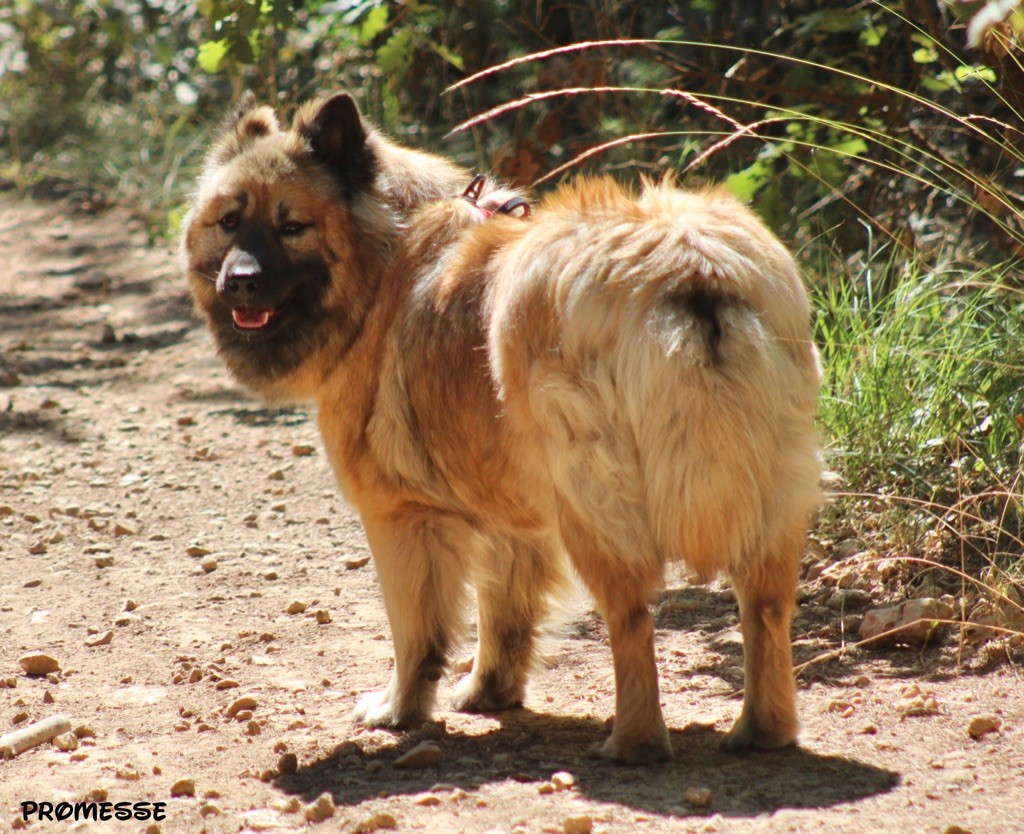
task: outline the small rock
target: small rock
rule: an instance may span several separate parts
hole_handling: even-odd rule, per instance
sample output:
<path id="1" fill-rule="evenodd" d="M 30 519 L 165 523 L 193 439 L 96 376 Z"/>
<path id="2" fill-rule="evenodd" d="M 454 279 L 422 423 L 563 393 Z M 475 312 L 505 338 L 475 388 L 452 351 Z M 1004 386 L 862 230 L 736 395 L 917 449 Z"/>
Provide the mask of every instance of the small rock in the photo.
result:
<path id="1" fill-rule="evenodd" d="M 95 566 L 98 568 L 107 568 L 112 567 L 115 561 L 113 556 L 109 555 L 104 555 L 95 557 Z"/>
<path id="2" fill-rule="evenodd" d="M 576 782 L 576 777 L 572 774 L 564 771 L 560 771 L 553 774 L 550 781 L 557 790 L 567 790 L 575 786 Z"/>
<path id="3" fill-rule="evenodd" d="M 331 621 L 331 617 L 328 611 L 321 609 L 316 611 L 314 615 L 315 619 L 318 624 L 329 624 Z"/>
<path id="4" fill-rule="evenodd" d="M 137 535 L 137 530 L 123 523 L 115 523 L 113 530 L 113 535 L 118 537 L 127 536 L 133 536 Z"/>
<path id="5" fill-rule="evenodd" d="M 1002 720 L 998 715 L 991 714 L 976 716 L 970 720 L 967 730 L 968 735 L 973 739 L 979 739 L 985 735 L 994 732 L 998 732 L 1002 726 Z"/>
<path id="6" fill-rule="evenodd" d="M 78 749 L 79 745 L 79 739 L 72 731 L 58 736 L 52 739 L 52 744 L 58 749 L 65 752 L 72 752 Z"/>
<path id="7" fill-rule="evenodd" d="M 247 694 L 236 698 L 226 709 L 226 715 L 229 717 L 236 717 L 239 712 L 244 710 L 253 711 L 258 705 L 258 700 L 252 695 Z"/>
<path id="8" fill-rule="evenodd" d="M 16 725 L 24 722 L 28 720 L 30 716 L 29 712 L 23 711 L 19 711 L 12 717 L 11 722 Z"/>
<path id="9" fill-rule="evenodd" d="M 710 807 L 712 800 L 712 793 L 710 789 L 702 788 L 688 787 L 684 793 L 684 800 L 689 807 L 702 809 Z"/>
<path id="10" fill-rule="evenodd" d="M 320 822 L 331 817 L 335 814 L 336 806 L 329 792 L 325 792 L 320 795 L 315 802 L 306 808 L 304 812 L 305 819 L 311 822 Z"/>
<path id="11" fill-rule="evenodd" d="M 346 570 L 354 570 L 363 567 L 369 563 L 371 558 L 368 554 L 367 556 L 356 557 L 346 560 L 345 564 Z"/>
<path id="12" fill-rule="evenodd" d="M 197 683 L 203 678 L 204 673 L 202 669 L 198 667 L 194 667 L 189 673 L 188 682 L 192 684 Z"/>
<path id="13" fill-rule="evenodd" d="M 95 738 L 95 732 L 91 726 L 92 725 L 83 724 L 74 729 L 73 731 L 76 737 L 80 739 L 89 738 Z"/>
<path id="14" fill-rule="evenodd" d="M 209 555 L 212 551 L 199 545 L 191 545 L 186 548 L 186 554 L 191 557 L 197 558 Z"/>
<path id="15" fill-rule="evenodd" d="M 412 737 L 417 742 L 426 740 L 435 741 L 439 740 L 445 737 L 447 730 L 445 719 L 435 719 L 437 720 L 424 722 L 418 730 L 416 730 Z"/>
<path id="16" fill-rule="evenodd" d="M 249 720 L 246 726 L 245 734 L 250 736 L 254 736 L 258 735 L 262 733 L 262 729 L 258 723 L 254 720 Z"/>
<path id="17" fill-rule="evenodd" d="M 295 753 L 287 752 L 281 755 L 278 761 L 277 769 L 280 774 L 294 774 L 298 768 L 298 761 Z"/>
<path id="18" fill-rule="evenodd" d="M 60 666 L 57 660 L 47 654 L 40 652 L 34 652 L 22 656 L 19 660 L 19 664 L 27 675 L 35 677 L 41 677 L 60 670 Z"/>
<path id="19" fill-rule="evenodd" d="M 365 818 L 356 823 L 352 830 L 356 834 L 368 834 L 377 830 L 386 829 L 392 830 L 397 828 L 397 821 L 393 815 L 387 812 L 380 812 L 371 816 Z"/>
<path id="20" fill-rule="evenodd" d="M 211 573 L 218 567 L 218 563 L 216 559 L 212 557 L 204 558 L 201 564 L 202 570 L 206 573 Z"/>
<path id="21" fill-rule="evenodd" d="M 897 643 L 920 646 L 939 635 L 944 628 L 940 621 L 952 618 L 954 611 L 947 603 L 931 598 L 909 600 L 898 606 L 871 610 L 865 613 L 857 636 L 871 648 L 878 648 Z"/>
<path id="22" fill-rule="evenodd" d="M 236 688 L 240 685 L 238 681 L 230 678 L 226 678 L 219 681 L 215 684 L 215 689 L 219 690 L 223 690 L 232 688 Z"/>
<path id="23" fill-rule="evenodd" d="M 296 600 L 287 605 L 286 613 L 293 615 L 305 612 L 308 606 L 307 603 Z"/>
<path id="24" fill-rule="evenodd" d="M 285 478 L 285 474 L 283 470 L 279 469 L 269 474 L 268 477 L 269 480 L 278 481 L 283 481 Z"/>
<path id="25" fill-rule="evenodd" d="M 44 693 L 42 699 L 43 703 L 48 704 L 52 704 L 56 701 L 51 691 L 48 688 Z"/>
<path id="26" fill-rule="evenodd" d="M 950 824 L 943 830 L 943 834 L 972 834 L 972 831 L 955 824 Z"/>
<path id="27" fill-rule="evenodd" d="M 587 815 L 578 815 L 564 818 L 562 827 L 564 834 L 590 834 L 593 828 L 593 820 L 591 816 Z"/>
<path id="28" fill-rule="evenodd" d="M 38 541 L 33 543 L 29 546 L 28 551 L 31 555 L 40 555 L 47 552 L 47 546 L 45 542 L 41 541 Z"/>
<path id="29" fill-rule="evenodd" d="M 135 610 L 138 606 L 136 602 L 131 599 L 126 600 L 124 610 L 127 612 L 131 612 Z"/>
<path id="30" fill-rule="evenodd" d="M 195 784 L 193 779 L 189 778 L 183 778 L 176 781 L 171 787 L 170 792 L 172 797 L 191 797 L 195 796 Z"/>
<path id="31" fill-rule="evenodd" d="M 85 645 L 88 647 L 94 647 L 106 645 L 111 643 L 114 635 L 114 631 L 108 630 L 98 637 L 94 638 L 95 639 L 85 641 Z"/>
<path id="32" fill-rule="evenodd" d="M 924 644 L 941 633 L 945 627 L 940 621 L 951 619 L 955 610 L 947 603 L 931 597 L 906 601 L 901 607 L 900 633 L 896 636 L 898 641 L 905 641 L 917 645 Z"/>
<path id="33" fill-rule="evenodd" d="M 206 801 L 200 808 L 199 811 L 200 816 L 205 817 L 218 815 L 222 813 L 221 809 L 215 804 Z"/>
<path id="34" fill-rule="evenodd" d="M 429 807 L 439 805 L 442 801 L 440 797 L 433 793 L 428 792 L 428 793 L 419 794 L 413 798 L 413 803 L 418 806 Z"/>
<path id="35" fill-rule="evenodd" d="M 35 588 L 41 586 L 43 580 L 39 579 L 33 579 L 24 583 L 23 588 Z"/>
<path id="36" fill-rule="evenodd" d="M 292 447 L 292 452 L 295 457 L 302 457 L 312 455 L 315 453 L 315 447 L 310 445 L 298 444 Z"/>
<path id="37" fill-rule="evenodd" d="M 434 741 L 423 741 L 395 760 L 394 767 L 398 769 L 417 769 L 435 766 L 440 763 L 443 756 L 442 748 Z"/>

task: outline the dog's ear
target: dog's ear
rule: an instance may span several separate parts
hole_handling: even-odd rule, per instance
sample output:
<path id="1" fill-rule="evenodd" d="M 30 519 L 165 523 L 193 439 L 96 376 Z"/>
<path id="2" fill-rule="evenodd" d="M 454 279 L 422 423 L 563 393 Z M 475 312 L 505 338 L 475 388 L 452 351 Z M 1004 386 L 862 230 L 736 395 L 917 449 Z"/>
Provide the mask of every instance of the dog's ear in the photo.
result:
<path id="1" fill-rule="evenodd" d="M 293 130 L 306 141 L 315 160 L 327 168 L 349 193 L 366 189 L 372 183 L 376 173 L 376 158 L 370 143 L 370 134 L 351 96 L 345 93 L 339 93 L 327 99 L 306 105 L 296 116 Z"/>
<path id="2" fill-rule="evenodd" d="M 241 97 L 233 110 L 228 114 L 221 132 L 210 153 L 210 161 L 217 165 L 223 165 L 239 153 L 249 144 L 256 139 L 270 135 L 280 130 L 277 116 L 272 108 L 265 106 L 257 106 L 256 99 L 252 91 L 247 91 Z"/>

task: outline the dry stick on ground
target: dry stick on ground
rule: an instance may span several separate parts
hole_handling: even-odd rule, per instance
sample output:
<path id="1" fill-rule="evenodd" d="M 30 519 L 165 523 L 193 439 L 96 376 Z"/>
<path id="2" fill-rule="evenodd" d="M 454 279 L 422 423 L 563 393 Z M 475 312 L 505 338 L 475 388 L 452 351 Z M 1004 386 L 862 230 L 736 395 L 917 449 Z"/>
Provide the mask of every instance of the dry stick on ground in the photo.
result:
<path id="1" fill-rule="evenodd" d="M 11 759 L 24 751 L 44 743 L 71 730 L 71 723 L 66 717 L 58 714 L 34 723 L 24 728 L 12 732 L 0 737 L 0 759 Z"/>

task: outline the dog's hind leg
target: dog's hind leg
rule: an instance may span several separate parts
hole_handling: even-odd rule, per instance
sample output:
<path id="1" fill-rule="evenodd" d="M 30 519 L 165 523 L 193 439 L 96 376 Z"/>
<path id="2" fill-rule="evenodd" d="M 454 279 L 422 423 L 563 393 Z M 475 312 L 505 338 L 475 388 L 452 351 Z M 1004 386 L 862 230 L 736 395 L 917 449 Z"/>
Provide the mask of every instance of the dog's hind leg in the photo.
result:
<path id="1" fill-rule="evenodd" d="M 466 712 L 487 712 L 520 706 L 524 698 L 526 683 L 534 661 L 538 624 L 547 612 L 551 594 L 565 582 L 561 547 L 553 540 L 496 538 L 487 561 L 477 579 L 478 625 L 478 643 L 472 672 L 460 681 L 452 701 L 453 709 Z"/>
<path id="2" fill-rule="evenodd" d="M 790 626 L 804 535 L 802 530 L 795 530 L 767 553 L 768 557 L 729 572 L 739 601 L 743 641 L 745 686 L 741 715 L 722 744 L 728 752 L 774 749 L 795 743 L 798 727 L 795 703 L 795 687 L 792 660 Z"/>
<path id="3" fill-rule="evenodd" d="M 394 643 L 395 667 L 387 690 L 364 695 L 354 711 L 355 721 L 370 726 L 400 728 L 415 726 L 430 717 L 438 683 L 447 661 L 453 635 L 462 624 L 472 547 L 479 546 L 478 537 L 466 521 L 440 513 L 419 512 L 410 517 L 363 518 L 377 570 Z"/>
<path id="4" fill-rule="evenodd" d="M 616 708 L 612 734 L 597 752 L 604 757 L 624 763 L 644 763 L 671 759 L 673 754 L 660 704 L 654 644 L 653 621 L 648 608 L 649 595 L 661 579 L 661 565 L 655 560 L 627 560 L 610 552 L 607 545 L 563 503 L 559 509 L 561 531 L 572 562 L 594 596 L 608 629 L 613 658 L 616 692 Z"/>

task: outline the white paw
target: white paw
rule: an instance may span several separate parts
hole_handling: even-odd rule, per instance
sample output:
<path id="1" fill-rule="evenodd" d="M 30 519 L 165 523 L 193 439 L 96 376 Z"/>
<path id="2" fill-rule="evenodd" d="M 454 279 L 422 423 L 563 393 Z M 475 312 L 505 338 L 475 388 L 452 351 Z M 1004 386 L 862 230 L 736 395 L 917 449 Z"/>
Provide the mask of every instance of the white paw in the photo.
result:
<path id="1" fill-rule="evenodd" d="M 512 691 L 495 691 L 493 677 L 478 675 L 475 671 L 458 682 L 450 704 L 455 711 L 473 713 L 498 711 L 520 707 L 523 702 L 524 694 L 521 686 Z"/>
<path id="2" fill-rule="evenodd" d="M 397 713 L 387 690 L 365 693 L 360 699 L 353 712 L 353 717 L 356 722 L 365 726 L 381 728 L 395 728 L 405 725 L 404 718 Z"/>

